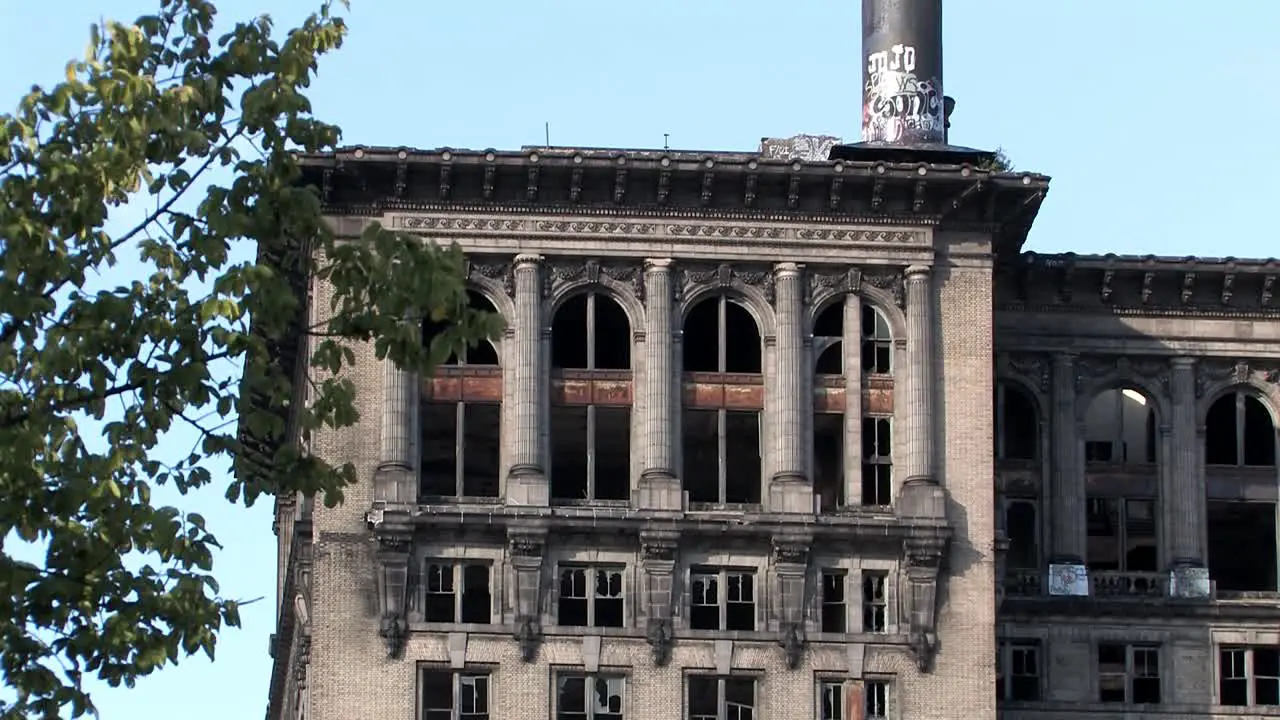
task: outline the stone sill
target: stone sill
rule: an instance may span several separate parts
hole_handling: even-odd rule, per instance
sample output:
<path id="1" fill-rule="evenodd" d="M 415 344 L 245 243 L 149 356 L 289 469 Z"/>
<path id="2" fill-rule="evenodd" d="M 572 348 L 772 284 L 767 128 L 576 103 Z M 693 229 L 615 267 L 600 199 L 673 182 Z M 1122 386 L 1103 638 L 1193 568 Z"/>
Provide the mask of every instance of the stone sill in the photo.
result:
<path id="1" fill-rule="evenodd" d="M 899 646 L 907 646 L 909 641 L 908 635 L 900 633 L 808 633 L 807 645 L 840 645 L 857 644 Z M 543 625 L 543 640 L 559 638 L 578 638 L 592 636 L 607 638 L 647 641 L 645 629 L 641 627 L 569 627 Z M 442 623 L 415 621 L 410 620 L 410 632 L 443 634 L 460 632 L 477 635 L 490 635 L 511 639 L 518 626 L 511 624 Z M 768 631 L 724 631 L 683 629 L 678 627 L 674 631 L 675 641 L 704 641 L 727 640 L 775 644 L 781 639 L 781 633 Z"/>
<path id="2" fill-rule="evenodd" d="M 1135 715 L 1177 715 L 1204 718 L 1212 716 L 1231 717 L 1275 717 L 1277 708 L 1270 706 L 1243 707 L 1182 703 L 1139 704 L 1103 703 L 1092 702 L 1086 703 L 1055 701 L 1027 702 L 1023 701 L 1003 701 L 998 703 L 998 709 L 1005 713 L 1046 714 L 1051 713 L 1078 716 L 1083 714 L 1098 717 L 1131 717 Z"/>

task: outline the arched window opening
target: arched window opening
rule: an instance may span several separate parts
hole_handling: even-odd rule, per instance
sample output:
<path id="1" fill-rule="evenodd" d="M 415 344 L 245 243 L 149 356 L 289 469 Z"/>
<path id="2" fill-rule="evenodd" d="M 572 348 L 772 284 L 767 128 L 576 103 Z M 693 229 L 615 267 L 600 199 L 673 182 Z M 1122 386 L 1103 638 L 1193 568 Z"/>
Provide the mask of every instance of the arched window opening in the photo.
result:
<path id="1" fill-rule="evenodd" d="M 847 503 L 845 487 L 845 408 L 847 404 L 848 383 L 844 378 L 844 354 L 843 337 L 845 304 L 842 299 L 827 306 L 815 319 L 813 328 L 812 349 L 815 359 L 813 438 L 814 476 L 815 489 L 819 497 L 821 511 L 830 512 Z M 859 392 L 855 383 L 851 392 Z"/>
<path id="2" fill-rule="evenodd" d="M 425 499 L 476 497 L 489 498 L 498 497 L 500 468 L 502 378 L 496 348 L 487 340 L 451 355 L 437 370 L 434 377 L 425 379 L 422 387 L 420 409 L 419 494 Z M 494 304 L 477 291 L 468 290 L 469 308 L 496 314 Z M 430 344 L 449 324 L 428 321 L 423 323 L 422 336 L 424 344 Z"/>
<path id="3" fill-rule="evenodd" d="M 893 340 L 888 321 L 882 312 L 872 306 L 865 304 L 862 307 L 862 340 L 861 355 L 863 372 L 871 374 L 892 374 Z"/>
<path id="4" fill-rule="evenodd" d="M 1107 390 L 1099 393 L 1089 405 L 1086 416 L 1086 460 L 1091 463 L 1146 464 L 1156 463 L 1155 416 L 1151 401 L 1144 393 L 1133 388 Z"/>
<path id="5" fill-rule="evenodd" d="M 497 351 L 493 344 L 485 339 L 474 345 L 465 347 L 460 352 L 451 354 L 441 365 L 446 366 L 461 366 L 465 365 L 495 367 L 499 365 Z M 470 309 L 497 314 L 495 306 L 487 297 L 475 290 L 467 290 Z M 429 346 L 433 339 L 449 327 L 449 322 L 436 322 L 429 319 L 423 322 L 422 335 L 423 344 Z"/>
<path id="6" fill-rule="evenodd" d="M 1158 568 L 1158 557 L 1156 529 L 1156 504 L 1153 499 L 1112 497 L 1088 497 L 1087 502 L 1087 566 L 1092 571 L 1155 572 Z"/>
<path id="7" fill-rule="evenodd" d="M 760 377 L 736 378 L 731 375 L 759 376 L 762 368 L 761 333 L 753 317 L 739 301 L 724 295 L 704 299 L 689 310 L 683 326 L 683 369 L 686 374 L 682 415 L 682 442 L 683 480 L 691 502 L 702 504 L 758 504 L 761 498 L 762 476 L 760 411 L 763 407 L 763 383 Z M 717 374 L 709 378 L 700 374 Z"/>
<path id="8" fill-rule="evenodd" d="M 1246 392 L 1237 391 L 1226 394 L 1212 404 L 1206 416 L 1205 425 L 1205 462 L 1209 465 L 1236 465 L 1270 467 L 1276 465 L 1276 431 L 1269 412 L 1259 399 Z"/>
<path id="9" fill-rule="evenodd" d="M 553 371 L 551 419 L 551 498 L 558 503 L 628 500 L 631 471 L 631 410 L 632 400 L 631 357 L 632 332 L 625 310 L 606 294 L 592 291 L 569 298 L 558 309 L 552 323 L 551 351 Z"/>
<path id="10" fill-rule="evenodd" d="M 1006 558 L 1007 568 L 1017 570 L 1034 570 L 1039 568 L 1039 534 L 1036 504 L 1033 500 L 1017 499 L 1009 499 L 1005 509 L 1005 529 L 1009 544 Z"/>
<path id="11" fill-rule="evenodd" d="M 815 359 L 815 373 L 820 374 L 839 375 L 844 373 L 843 342 L 843 323 L 844 307 L 843 303 L 838 302 L 830 305 L 817 316 L 814 325 L 812 346 Z"/>
<path id="12" fill-rule="evenodd" d="M 996 431 L 996 458 L 1003 460 L 1034 460 L 1038 458 L 1038 450 L 1040 430 L 1038 413 L 1034 403 L 1027 393 L 1016 387 L 1003 382 L 996 385 L 995 411 Z"/>

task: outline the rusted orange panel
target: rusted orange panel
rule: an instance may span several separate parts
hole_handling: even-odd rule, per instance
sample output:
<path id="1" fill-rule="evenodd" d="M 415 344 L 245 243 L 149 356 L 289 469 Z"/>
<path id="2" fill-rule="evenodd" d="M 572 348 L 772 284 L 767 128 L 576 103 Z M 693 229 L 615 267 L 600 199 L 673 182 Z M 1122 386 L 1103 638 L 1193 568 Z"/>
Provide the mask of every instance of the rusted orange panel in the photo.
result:
<path id="1" fill-rule="evenodd" d="M 624 406 L 632 404 L 632 383 L 628 381 L 597 380 L 593 382 L 592 398 L 596 404 L 605 405 Z"/>
<path id="2" fill-rule="evenodd" d="M 591 403 L 591 381 L 587 380 L 565 380 L 563 387 L 563 403 L 576 405 L 587 404 Z"/>
<path id="3" fill-rule="evenodd" d="M 550 396 L 552 404 L 564 404 L 564 399 L 565 395 L 564 388 L 564 380 L 554 379 L 551 382 Z"/>
<path id="4" fill-rule="evenodd" d="M 429 381 L 432 387 L 431 392 L 431 399 L 443 401 L 457 401 L 461 399 L 462 385 L 462 379 L 455 377 L 437 377 Z"/>
<path id="5" fill-rule="evenodd" d="M 863 409 L 865 413 L 880 414 L 892 414 L 894 406 L 893 390 L 890 388 L 886 389 L 873 387 L 864 391 L 863 396 Z"/>
<path id="6" fill-rule="evenodd" d="M 502 402 L 502 382 L 500 377 L 468 377 L 463 379 L 462 383 L 464 399 L 472 401 Z"/>
<path id="7" fill-rule="evenodd" d="M 724 407 L 738 409 L 763 409 L 764 389 L 759 385 L 724 385 Z"/>
<path id="8" fill-rule="evenodd" d="M 716 408 L 722 407 L 724 403 L 724 386 L 719 384 L 701 383 L 685 384 L 684 398 L 686 406 L 693 407 Z"/>
<path id="9" fill-rule="evenodd" d="M 846 407 L 844 388 L 832 388 L 816 388 L 814 396 L 814 412 L 841 413 L 845 411 Z"/>
<path id="10" fill-rule="evenodd" d="M 864 688 L 861 681 L 850 681 L 845 684 L 845 710 L 844 717 L 853 720 L 863 720 L 865 713 Z"/>

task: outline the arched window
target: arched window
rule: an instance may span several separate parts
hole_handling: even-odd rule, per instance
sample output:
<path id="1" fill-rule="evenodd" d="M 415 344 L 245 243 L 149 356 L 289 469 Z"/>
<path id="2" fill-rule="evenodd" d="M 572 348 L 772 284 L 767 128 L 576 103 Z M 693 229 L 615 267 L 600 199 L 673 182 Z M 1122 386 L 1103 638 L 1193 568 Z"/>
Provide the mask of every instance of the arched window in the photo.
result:
<path id="1" fill-rule="evenodd" d="M 813 432 L 814 484 L 823 511 L 832 511 L 846 504 L 845 481 L 845 412 L 848 392 L 859 392 L 856 384 L 850 389 L 844 374 L 844 345 L 843 340 L 845 303 L 843 296 L 821 311 L 814 320 L 812 350 L 815 359 Z"/>
<path id="2" fill-rule="evenodd" d="M 423 385 L 421 411 L 420 495 L 429 498 L 452 497 L 497 497 L 499 488 L 500 422 L 502 391 L 502 380 L 496 348 L 489 341 L 482 341 L 449 357 Z M 496 313 L 496 309 L 486 297 L 473 290 L 468 293 L 471 308 Z M 422 337 L 424 344 L 428 344 L 448 326 L 428 321 L 423 324 Z"/>
<path id="3" fill-rule="evenodd" d="M 861 432 L 862 444 L 861 503 L 865 506 L 887 506 L 892 503 L 894 430 L 893 425 L 894 387 L 891 375 L 893 370 L 893 338 L 888 321 L 882 311 L 864 302 L 861 311 L 861 346 L 862 386 L 868 392 L 863 396 L 869 401 L 862 408 L 863 415 Z"/>
<path id="4" fill-rule="evenodd" d="M 862 342 L 861 355 L 863 372 L 870 374 L 892 374 L 893 340 L 888 321 L 880 310 L 865 303 L 862 307 Z"/>
<path id="5" fill-rule="evenodd" d="M 1034 402 L 1026 392 L 1015 386 L 1001 382 L 996 384 L 995 413 L 996 431 L 995 435 L 997 460 L 1034 460 L 1038 458 L 1040 428 L 1038 414 Z"/>
<path id="6" fill-rule="evenodd" d="M 1154 572 L 1159 568 L 1156 524 L 1158 480 L 1153 464 L 1157 461 L 1155 417 L 1152 399 L 1134 387 L 1101 391 L 1091 402 L 1086 411 L 1085 443 L 1086 453 L 1086 484 L 1087 564 L 1090 569 L 1099 571 Z M 1127 486 L 1112 485 L 1109 480 L 1115 467 L 1133 474 Z M 1130 592 L 1123 582 L 1117 591 Z"/>
<path id="7" fill-rule="evenodd" d="M 1086 416 L 1086 460 L 1091 463 L 1146 464 L 1156 463 L 1155 418 L 1149 398 L 1140 390 L 1130 388 L 1106 390 L 1098 394 L 1089 405 Z"/>
<path id="8" fill-rule="evenodd" d="M 1211 405 L 1205 420 L 1205 463 L 1209 465 L 1236 465 L 1269 467 L 1276 465 L 1276 431 L 1269 412 L 1259 399 L 1246 392 L 1234 391 L 1221 396 Z"/>
<path id="9" fill-rule="evenodd" d="M 691 502 L 709 504 L 760 503 L 762 482 L 760 411 L 763 407 L 762 344 L 760 331 L 754 319 L 740 301 L 725 293 L 706 298 L 690 309 L 684 321 L 682 336 L 685 380 L 682 430 L 683 480 Z"/>
<path id="10" fill-rule="evenodd" d="M 624 309 L 605 293 L 592 291 L 570 297 L 558 308 L 552 324 L 551 351 L 553 373 L 551 419 L 551 497 L 558 502 L 609 500 L 626 500 L 629 496 L 631 468 L 631 417 L 632 395 L 631 360 L 632 331 Z"/>

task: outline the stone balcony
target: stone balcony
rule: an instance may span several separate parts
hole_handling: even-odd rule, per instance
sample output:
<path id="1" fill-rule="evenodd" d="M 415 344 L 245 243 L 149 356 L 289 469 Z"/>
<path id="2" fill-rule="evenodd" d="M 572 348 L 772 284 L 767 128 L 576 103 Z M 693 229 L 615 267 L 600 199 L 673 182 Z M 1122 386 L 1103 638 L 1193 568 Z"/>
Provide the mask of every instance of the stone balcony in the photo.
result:
<path id="1" fill-rule="evenodd" d="M 1090 597 L 1114 599 L 1144 599 L 1169 596 L 1169 577 L 1167 573 L 1150 572 L 1091 571 L 1089 575 Z M 1032 569 L 1010 569 L 1004 579 L 1004 590 L 1007 597 L 1045 597 L 1045 571 Z"/>

